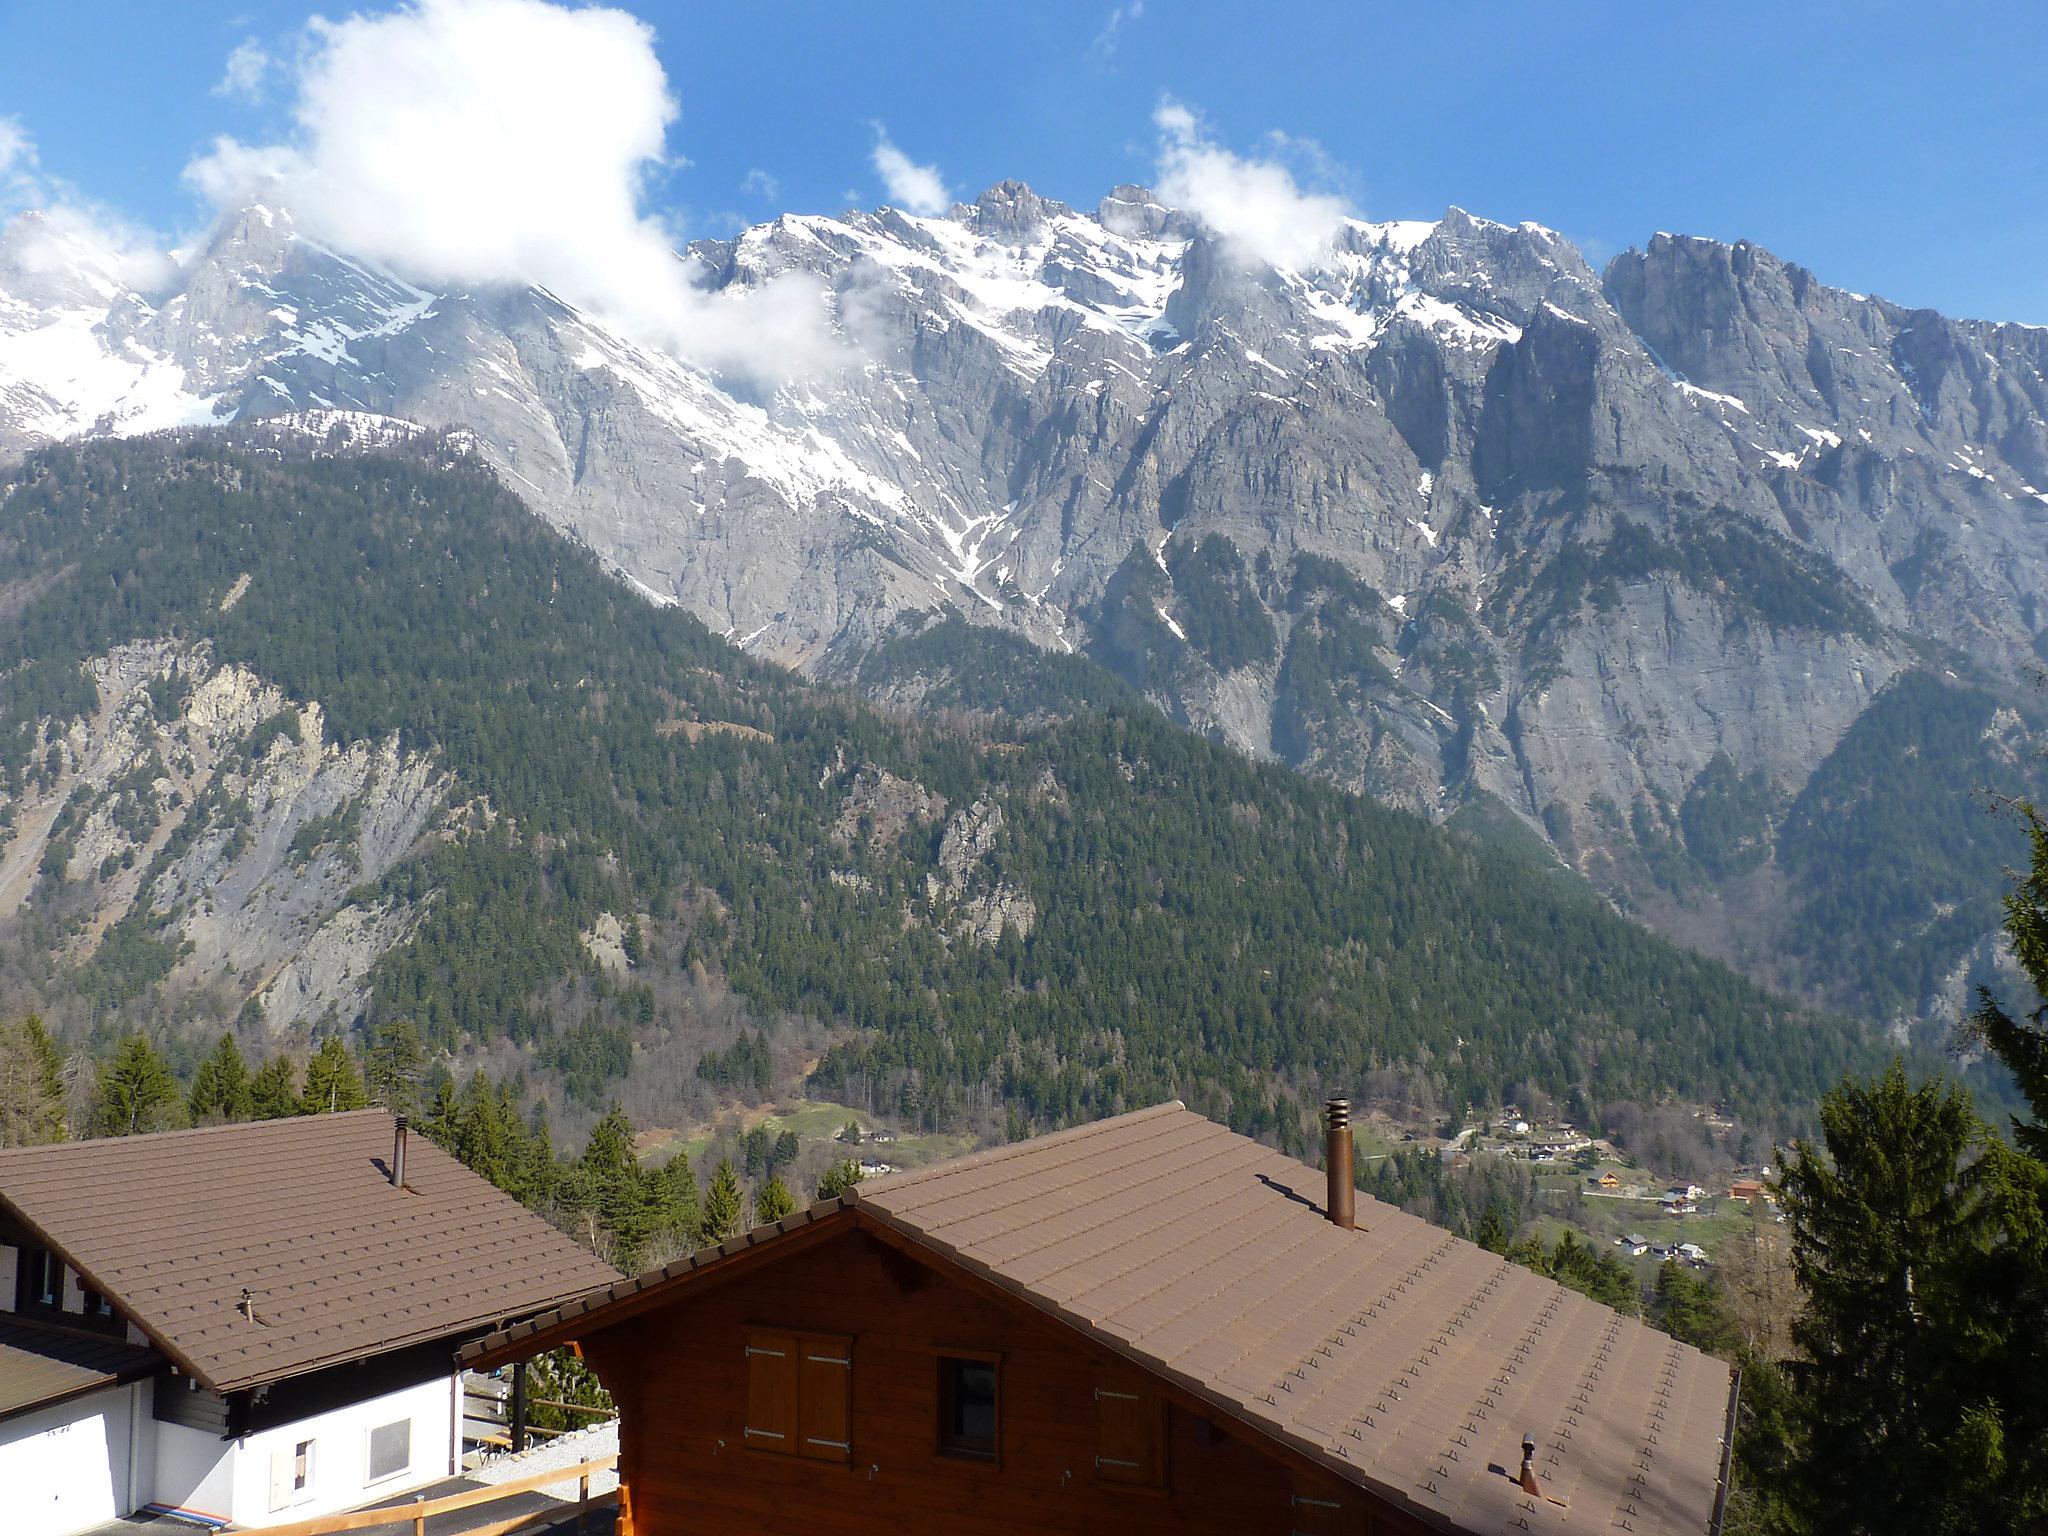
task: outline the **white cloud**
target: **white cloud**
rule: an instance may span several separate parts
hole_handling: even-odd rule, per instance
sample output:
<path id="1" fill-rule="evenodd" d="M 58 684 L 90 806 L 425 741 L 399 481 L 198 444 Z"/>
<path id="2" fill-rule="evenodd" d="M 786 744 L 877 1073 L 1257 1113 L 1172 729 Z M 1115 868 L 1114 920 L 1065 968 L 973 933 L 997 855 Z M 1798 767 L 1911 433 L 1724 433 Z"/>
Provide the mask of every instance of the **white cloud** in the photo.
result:
<path id="1" fill-rule="evenodd" d="M 154 235 L 85 196 L 66 180 L 44 173 L 33 138 L 18 118 L 0 117 L 0 221 L 31 210 L 42 215 L 38 222 L 25 226 L 26 236 L 17 241 L 14 256 L 29 272 L 71 270 L 100 274 L 100 279 L 146 290 L 169 278 L 174 266 Z"/>
<path id="2" fill-rule="evenodd" d="M 18 174 L 26 174 L 32 169 L 34 161 L 34 146 L 20 120 L 10 117 L 0 117 L 0 178 L 12 179 Z"/>
<path id="3" fill-rule="evenodd" d="M 215 96 L 239 98 L 254 102 L 260 100 L 273 60 L 257 39 L 250 37 L 240 44 L 228 55 L 222 79 L 211 89 Z"/>
<path id="4" fill-rule="evenodd" d="M 1289 167 L 1277 159 L 1242 158 L 1209 139 L 1195 113 L 1171 99 L 1161 101 L 1153 117 L 1160 134 L 1156 190 L 1164 201 L 1197 217 L 1241 260 L 1303 270 L 1319 263 L 1348 208 L 1344 199 L 1332 193 L 1304 190 Z M 1283 152 L 1292 149 L 1314 161 L 1313 145 L 1274 136 L 1275 147 Z"/>
<path id="5" fill-rule="evenodd" d="M 951 196 L 936 165 L 921 165 L 913 161 L 892 142 L 884 126 L 880 122 L 873 124 L 876 137 L 871 163 L 882 179 L 888 197 L 893 204 L 917 215 L 937 215 L 950 207 Z"/>
<path id="6" fill-rule="evenodd" d="M 1109 69 L 1113 64 L 1125 30 L 1143 17 L 1145 9 L 1144 0 L 1129 0 L 1113 7 L 1101 28 L 1092 41 L 1085 55 L 1086 61 L 1098 69 Z"/>
<path id="7" fill-rule="evenodd" d="M 750 168 L 742 179 L 739 189 L 743 195 L 758 197 L 772 203 L 780 197 L 780 182 L 772 173 L 760 168 Z"/>
<path id="8" fill-rule="evenodd" d="M 286 144 L 252 146 L 223 138 L 185 169 L 189 182 L 218 205 L 264 196 L 280 199 L 308 233 L 431 285 L 540 285 L 634 334 L 712 368 L 769 380 L 825 362 L 832 351 L 819 288 L 806 278 L 785 279 L 745 294 L 712 294 L 693 283 L 673 230 L 644 207 L 648 178 L 674 162 L 665 140 L 678 112 L 646 23 L 621 10 L 521 0 L 412 0 L 394 12 L 311 22 L 307 48 L 292 70 L 294 132 Z"/>

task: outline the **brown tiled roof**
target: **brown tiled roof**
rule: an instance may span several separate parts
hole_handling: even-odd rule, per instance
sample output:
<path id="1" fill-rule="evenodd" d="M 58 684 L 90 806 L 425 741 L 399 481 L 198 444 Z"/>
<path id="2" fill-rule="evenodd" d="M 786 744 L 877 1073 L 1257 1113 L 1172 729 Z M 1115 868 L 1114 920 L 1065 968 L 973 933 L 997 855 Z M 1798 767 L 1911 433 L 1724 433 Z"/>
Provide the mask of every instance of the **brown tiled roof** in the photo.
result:
<path id="1" fill-rule="evenodd" d="M 465 1354 L 501 1357 L 656 1302 L 662 1287 L 850 1211 L 962 1266 L 1248 1425 L 1440 1527 L 1469 1532 L 1705 1533 L 1716 1519 L 1732 1383 L 1726 1364 L 1361 1193 L 1353 1232 L 1327 1222 L 1324 1175 L 1172 1103 L 854 1186 L 848 1194 L 639 1278 L 611 1285 L 471 1346 Z M 1543 1500 L 1530 1499 L 1515 1481 L 1525 1431 L 1535 1439 Z"/>
<path id="2" fill-rule="evenodd" d="M 1173 1103 L 854 1187 L 856 1208 L 1113 1346 L 1128 1357 L 1435 1522 L 1471 1532 L 1566 1531 L 1704 1532 L 1715 1514 L 1732 1379 L 1726 1365 L 1412 1216 L 1360 1195 L 1354 1232 L 1324 1219 L 1324 1176 Z M 1518 1471 L 1524 1430 L 1534 1436 L 1544 1501 L 1531 1500 L 1503 1470 Z"/>
<path id="3" fill-rule="evenodd" d="M 388 1182 L 395 1122 L 381 1111 L 366 1111 L 0 1151 L 0 1202 L 62 1254 L 186 1371 L 217 1391 L 232 1391 L 418 1343 L 491 1328 L 617 1278 L 617 1272 L 416 1133 L 409 1138 L 405 1191 Z M 246 1287 L 254 1319 L 238 1304 Z"/>
<path id="4" fill-rule="evenodd" d="M 149 1375 L 163 1363 L 156 1351 L 118 1339 L 38 1326 L 11 1319 L 0 1319 L 0 1420 L 100 1388 Z"/>

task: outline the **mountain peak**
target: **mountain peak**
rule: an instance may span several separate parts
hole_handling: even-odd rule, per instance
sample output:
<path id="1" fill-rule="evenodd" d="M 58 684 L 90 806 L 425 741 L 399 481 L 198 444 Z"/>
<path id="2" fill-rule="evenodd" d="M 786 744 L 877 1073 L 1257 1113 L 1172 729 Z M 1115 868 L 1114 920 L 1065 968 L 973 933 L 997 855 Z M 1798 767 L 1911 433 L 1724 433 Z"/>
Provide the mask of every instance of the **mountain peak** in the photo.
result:
<path id="1" fill-rule="evenodd" d="M 1011 242 L 1027 238 L 1051 218 L 1071 214 L 1072 210 L 1055 201 L 1039 197 L 1025 182 L 1007 178 L 983 191 L 973 206 L 971 221 L 978 232 Z"/>

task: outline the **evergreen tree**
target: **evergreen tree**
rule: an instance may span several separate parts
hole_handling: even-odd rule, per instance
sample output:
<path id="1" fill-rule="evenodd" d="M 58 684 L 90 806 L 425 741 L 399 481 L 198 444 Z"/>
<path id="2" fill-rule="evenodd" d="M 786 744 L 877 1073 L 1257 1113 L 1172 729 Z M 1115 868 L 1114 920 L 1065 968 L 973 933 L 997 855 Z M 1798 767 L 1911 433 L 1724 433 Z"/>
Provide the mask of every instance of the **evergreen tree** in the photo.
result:
<path id="1" fill-rule="evenodd" d="M 250 1088 L 251 1116 L 259 1121 L 291 1117 L 301 1112 L 294 1064 L 288 1055 L 280 1053 L 265 1061 L 251 1079 Z"/>
<path id="2" fill-rule="evenodd" d="M 652 1175 L 656 1217 L 650 1245 L 663 1250 L 671 1257 L 678 1256 L 697 1245 L 703 1220 L 699 1188 L 686 1156 L 679 1155 L 672 1158 Z"/>
<path id="3" fill-rule="evenodd" d="M 214 1049 L 196 1070 L 187 1103 L 189 1117 L 196 1125 L 247 1120 L 253 1115 L 252 1083 L 250 1074 L 233 1033 L 224 1031 Z"/>
<path id="4" fill-rule="evenodd" d="M 1793 1233 L 1795 1269 L 1808 1306 L 1792 1330 L 1805 1358 L 1793 1366 L 1803 1404 L 1806 1438 L 1795 1487 L 1819 1529 L 1851 1533 L 2015 1529 L 2005 1517 L 2002 1412 L 1986 1372 L 2014 1322 L 1983 1307 L 1977 1286 L 1996 1236 L 1997 1203 L 1983 1175 L 1996 1161 L 1982 1158 L 1989 1132 L 1960 1088 L 1937 1080 L 1915 1088 L 1897 1062 L 1876 1082 L 1848 1082 L 1824 1099 L 1820 1117 L 1825 1150 L 1798 1142 L 1781 1178 L 1783 1205 Z"/>
<path id="5" fill-rule="evenodd" d="M 165 1062 L 146 1037 L 138 1033 L 126 1037 L 100 1068 L 97 1078 L 93 1133 L 102 1136 L 121 1136 L 167 1129 L 178 1123 L 181 1103 L 177 1084 Z"/>
<path id="6" fill-rule="evenodd" d="M 784 1129 L 776 1138 L 768 1157 L 768 1166 L 771 1171 L 792 1166 L 800 1154 L 801 1146 L 799 1137 L 793 1129 Z"/>
<path id="7" fill-rule="evenodd" d="M 773 1133 L 765 1123 L 758 1123 L 747 1131 L 743 1139 L 743 1156 L 746 1176 L 750 1179 L 758 1178 L 769 1169 L 773 1144 Z"/>
<path id="8" fill-rule="evenodd" d="M 457 1121 L 457 1101 L 453 1078 L 444 1067 L 434 1074 L 419 1123 L 423 1133 L 445 1150 L 453 1147 Z"/>
<path id="9" fill-rule="evenodd" d="M 1991 1255 L 1979 1292 L 1987 1307 L 2014 1320 L 2007 1346 L 1992 1362 L 2005 1412 L 2000 1428 L 2008 1485 L 2034 1493 L 2019 1509 L 2024 1519 L 2048 1528 L 2048 1330 L 2041 1321 L 2048 1318 L 2048 1002 L 2040 1002 L 2021 1018 L 2011 1017 L 1986 990 L 1970 1024 L 2011 1075 L 2030 1109 L 2030 1120 L 2012 1117 L 2012 1146 L 1996 1145 L 1987 1154 L 2007 1240 Z M 2029 869 L 2004 899 L 2004 933 L 2037 999 L 2048 999 L 2048 827 L 2032 804 L 2018 805 L 2032 854 Z"/>
<path id="10" fill-rule="evenodd" d="M 15 1023 L 0 1023 L 0 1147 L 41 1144 L 65 1138 L 64 1092 L 61 1055 L 39 1016 L 31 1013 Z"/>
<path id="11" fill-rule="evenodd" d="M 1676 1338 L 1709 1353 L 1726 1354 L 1734 1348 L 1736 1332 L 1713 1285 L 1679 1263 L 1669 1261 L 1660 1266 L 1652 1297 L 1652 1318 L 1659 1328 Z"/>
<path id="12" fill-rule="evenodd" d="M 368 1098 L 353 1056 L 341 1036 L 331 1035 L 322 1042 L 308 1066 L 305 1083 L 300 1099 L 300 1112 L 308 1115 L 356 1110 L 368 1107 Z"/>
<path id="13" fill-rule="evenodd" d="M 634 1144 L 631 1121 L 616 1104 L 592 1129 L 579 1168 L 584 1195 L 612 1244 L 611 1262 L 629 1273 L 636 1272 L 659 1217 L 657 1191 L 641 1167 Z"/>
<path id="14" fill-rule="evenodd" d="M 823 1200 L 841 1196 L 854 1185 L 861 1181 L 862 1175 L 857 1162 L 851 1158 L 832 1164 L 822 1176 L 817 1186 L 816 1199 Z"/>
<path id="15" fill-rule="evenodd" d="M 755 1203 L 756 1223 L 766 1224 L 781 1220 L 795 1212 L 796 1205 L 790 1190 L 779 1175 L 770 1175 L 758 1191 Z"/>
<path id="16" fill-rule="evenodd" d="M 729 1158 L 722 1157 L 705 1192 L 703 1203 L 702 1236 L 706 1244 L 718 1243 L 741 1232 L 745 1219 L 746 1205 L 738 1177 Z"/>
<path id="17" fill-rule="evenodd" d="M 1497 1254 L 1506 1254 L 1512 1241 L 1512 1233 L 1500 1203 L 1496 1201 L 1489 1201 L 1482 1216 L 1474 1239 L 1480 1247 Z"/>
<path id="18" fill-rule="evenodd" d="M 416 1115 L 421 1101 L 421 1083 L 427 1067 L 427 1055 L 411 1017 L 401 1015 L 390 1020 L 379 1028 L 365 1064 L 365 1085 L 370 1102 L 395 1114 Z"/>

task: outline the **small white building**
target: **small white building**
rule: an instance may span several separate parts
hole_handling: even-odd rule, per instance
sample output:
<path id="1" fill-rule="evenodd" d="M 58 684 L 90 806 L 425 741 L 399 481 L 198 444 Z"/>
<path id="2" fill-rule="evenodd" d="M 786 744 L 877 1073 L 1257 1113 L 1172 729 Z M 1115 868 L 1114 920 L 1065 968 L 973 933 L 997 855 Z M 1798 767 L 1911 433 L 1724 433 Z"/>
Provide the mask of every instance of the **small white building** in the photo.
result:
<path id="1" fill-rule="evenodd" d="M 7 1536 L 64 1536 L 142 1509 L 205 1525 L 263 1526 L 349 1509 L 447 1476 L 460 1465 L 464 1398 L 454 1352 L 469 1340 L 617 1278 L 610 1267 L 388 1115 L 362 1112 L 0 1151 L 0 1478 Z"/>

